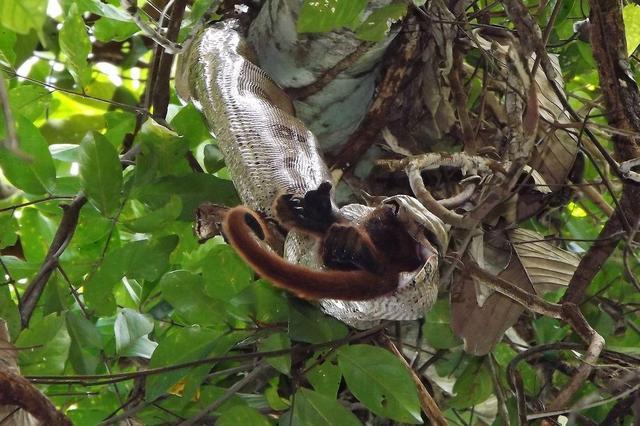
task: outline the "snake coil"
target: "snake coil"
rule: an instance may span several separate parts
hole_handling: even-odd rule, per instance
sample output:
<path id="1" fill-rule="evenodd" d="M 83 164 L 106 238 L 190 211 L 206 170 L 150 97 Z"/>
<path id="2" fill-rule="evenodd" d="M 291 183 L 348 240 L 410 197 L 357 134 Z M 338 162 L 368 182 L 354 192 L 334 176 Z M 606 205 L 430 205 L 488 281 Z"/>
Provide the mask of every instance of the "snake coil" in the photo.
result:
<path id="1" fill-rule="evenodd" d="M 231 177 L 243 203 L 248 207 L 273 218 L 272 204 L 279 194 L 302 196 L 330 179 L 329 172 L 319 153 L 317 139 L 295 115 L 294 109 L 288 97 L 256 63 L 255 54 L 240 33 L 236 22 L 232 20 L 216 23 L 198 33 L 180 59 L 176 80 L 176 87 L 182 99 L 192 101 L 203 113 L 222 150 Z M 436 300 L 438 281 L 438 252 L 447 246 L 447 234 L 442 222 L 411 197 L 398 195 L 382 201 L 397 206 L 398 217 L 409 233 L 428 255 L 423 265 L 415 271 L 401 273 L 396 290 L 389 294 L 362 301 L 323 299 L 319 303 L 325 312 L 356 328 L 366 328 L 384 319 L 395 320 L 408 320 L 422 317 Z M 285 259 L 294 264 L 301 264 L 313 269 L 323 269 L 316 240 L 295 230 L 288 233 L 285 245 Z M 374 208 L 357 204 L 351 204 L 341 208 L 340 213 L 355 224 L 361 221 Z M 427 235 L 435 242 L 435 251 Z"/>

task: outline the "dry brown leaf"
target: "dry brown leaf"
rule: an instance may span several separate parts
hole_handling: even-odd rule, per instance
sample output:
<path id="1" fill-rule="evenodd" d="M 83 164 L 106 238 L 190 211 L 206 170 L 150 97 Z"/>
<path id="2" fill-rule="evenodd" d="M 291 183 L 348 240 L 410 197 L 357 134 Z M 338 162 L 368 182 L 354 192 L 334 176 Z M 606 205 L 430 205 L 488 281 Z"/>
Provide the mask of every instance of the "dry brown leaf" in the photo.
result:
<path id="1" fill-rule="evenodd" d="M 542 294 L 567 286 L 572 277 L 579 262 L 579 257 L 575 254 L 562 249 L 544 240 L 544 237 L 537 232 L 520 228 L 517 228 L 508 233 L 516 253 L 537 293 Z"/>

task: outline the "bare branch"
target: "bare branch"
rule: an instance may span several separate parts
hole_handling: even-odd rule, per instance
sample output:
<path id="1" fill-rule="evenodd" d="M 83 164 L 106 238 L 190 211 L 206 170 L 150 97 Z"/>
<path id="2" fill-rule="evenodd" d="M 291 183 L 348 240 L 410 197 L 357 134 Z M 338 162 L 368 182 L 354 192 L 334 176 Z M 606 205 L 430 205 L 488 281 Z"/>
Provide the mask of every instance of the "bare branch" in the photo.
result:
<path id="1" fill-rule="evenodd" d="M 86 196 L 80 192 L 69 205 L 62 205 L 64 212 L 62 218 L 44 261 L 35 277 L 25 291 L 22 300 L 22 306 L 20 312 L 21 321 L 24 328 L 28 327 L 29 321 L 46 284 L 52 273 L 57 268 L 59 258 L 62 254 L 70 242 L 74 234 L 78 222 L 80 211 L 87 201 Z"/>

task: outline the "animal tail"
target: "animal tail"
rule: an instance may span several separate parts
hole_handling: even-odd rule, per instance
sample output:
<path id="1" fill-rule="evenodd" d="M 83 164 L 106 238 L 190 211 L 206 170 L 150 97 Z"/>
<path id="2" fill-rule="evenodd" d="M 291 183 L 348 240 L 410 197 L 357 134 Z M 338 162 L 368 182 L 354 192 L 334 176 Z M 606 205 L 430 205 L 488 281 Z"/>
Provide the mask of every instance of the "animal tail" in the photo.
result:
<path id="1" fill-rule="evenodd" d="M 378 276 L 366 271 L 314 270 L 288 262 L 270 250 L 261 246 L 255 238 L 253 229 L 247 224 L 247 219 L 251 218 L 257 222 L 266 236 L 269 232 L 263 220 L 251 210 L 243 206 L 233 207 L 228 211 L 223 222 L 223 231 L 228 240 L 238 253 L 255 271 L 278 287 L 288 290 L 301 298 L 313 300 L 329 298 L 350 301 L 359 301 L 372 299 L 389 293 L 395 290 L 398 284 L 398 273 Z"/>

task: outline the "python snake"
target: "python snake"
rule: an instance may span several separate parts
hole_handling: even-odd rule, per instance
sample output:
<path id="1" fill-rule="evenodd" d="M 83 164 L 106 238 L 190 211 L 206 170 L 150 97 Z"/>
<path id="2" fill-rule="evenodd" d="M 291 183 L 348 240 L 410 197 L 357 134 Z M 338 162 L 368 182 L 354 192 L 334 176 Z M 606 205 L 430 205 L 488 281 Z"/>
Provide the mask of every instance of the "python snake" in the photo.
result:
<path id="1" fill-rule="evenodd" d="M 328 170 L 319 152 L 316 138 L 296 116 L 292 104 L 286 95 L 258 65 L 253 51 L 241 34 L 237 22 L 229 20 L 212 24 L 198 33 L 181 56 L 176 77 L 176 87 L 181 98 L 186 101 L 190 100 L 202 111 L 223 153 L 230 175 L 243 203 L 248 207 L 274 219 L 272 208 L 275 198 L 282 193 L 301 196 L 331 180 Z M 438 283 L 438 252 L 443 253 L 447 246 L 448 237 L 444 224 L 413 198 L 401 194 L 384 199 L 383 203 L 395 205 L 399 219 L 411 236 L 425 251 L 433 254 L 426 257 L 423 265 L 414 271 L 401 273 L 397 289 L 391 293 L 370 300 L 356 301 L 321 299 L 319 303 L 323 311 L 356 328 L 367 328 L 383 320 L 410 320 L 422 317 L 436 300 Z M 317 241 L 302 233 L 292 230 L 286 236 L 284 256 L 291 263 L 304 265 L 313 269 L 323 269 Z M 362 220 L 374 207 L 357 204 L 350 204 L 339 209 L 342 216 L 355 223 Z"/>

